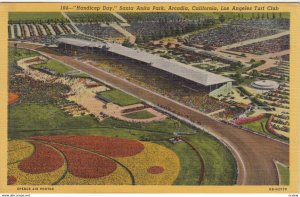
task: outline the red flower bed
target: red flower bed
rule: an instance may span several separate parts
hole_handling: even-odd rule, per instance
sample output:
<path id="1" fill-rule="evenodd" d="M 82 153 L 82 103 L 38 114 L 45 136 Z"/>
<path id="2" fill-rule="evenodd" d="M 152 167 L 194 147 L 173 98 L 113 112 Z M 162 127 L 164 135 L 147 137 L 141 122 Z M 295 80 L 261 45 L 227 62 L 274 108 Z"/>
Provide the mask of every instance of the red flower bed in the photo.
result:
<path id="1" fill-rule="evenodd" d="M 265 117 L 265 114 L 260 114 L 260 115 L 252 117 L 241 118 L 234 121 L 234 124 L 241 125 L 239 124 L 244 124 L 257 121 Z"/>
<path id="2" fill-rule="evenodd" d="M 163 172 L 164 170 L 164 168 L 160 166 L 152 166 L 148 168 L 147 171 L 148 173 L 155 174 L 159 174 Z"/>
<path id="3" fill-rule="evenodd" d="M 64 160 L 62 156 L 56 151 L 52 148 L 43 144 L 35 142 L 31 143 L 35 145 L 35 152 L 28 158 L 20 162 L 19 166 L 18 164 L 19 169 L 27 173 L 35 174 L 42 173 L 50 172 L 55 170 L 59 168 L 64 164 Z"/>
<path id="4" fill-rule="evenodd" d="M 267 123 L 267 126 L 266 127 L 269 132 L 275 135 L 278 135 L 274 129 L 273 128 L 271 123 L 274 116 L 275 115 L 271 115 Z"/>
<path id="5" fill-rule="evenodd" d="M 8 93 L 8 99 L 9 105 L 16 103 L 18 100 L 19 102 L 19 95 L 15 93 Z"/>
<path id="6" fill-rule="evenodd" d="M 7 179 L 7 185 L 12 185 L 17 181 L 15 177 L 13 176 L 8 176 Z"/>
<path id="7" fill-rule="evenodd" d="M 58 136 L 35 136 L 30 138 L 57 142 L 74 146 L 84 148 L 89 150 L 93 150 L 97 151 L 102 154 L 109 156 L 116 157 L 127 157 L 135 155 L 143 151 L 145 146 L 141 143 L 135 140 L 131 140 L 127 139 L 110 137 L 100 136 L 87 136 L 67 135 L 62 135 Z"/>
<path id="8" fill-rule="evenodd" d="M 67 159 L 68 163 L 68 171 L 75 176 L 83 178 L 97 178 L 109 175 L 110 174 L 115 171 L 117 167 L 116 163 L 110 160 L 95 154 L 85 151 L 80 150 L 65 146 L 56 144 L 51 145 L 58 149 L 62 152 L 63 152 Z"/>

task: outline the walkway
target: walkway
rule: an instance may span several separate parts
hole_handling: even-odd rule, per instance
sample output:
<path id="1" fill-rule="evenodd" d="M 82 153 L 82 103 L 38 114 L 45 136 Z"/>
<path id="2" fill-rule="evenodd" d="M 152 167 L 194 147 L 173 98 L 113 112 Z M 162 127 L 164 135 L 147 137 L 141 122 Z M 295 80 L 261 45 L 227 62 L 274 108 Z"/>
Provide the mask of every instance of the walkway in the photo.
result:
<path id="1" fill-rule="evenodd" d="M 128 38 L 130 43 L 133 44 L 135 43 L 136 37 L 129 32 L 127 30 L 120 26 L 116 23 L 110 23 L 111 28 L 112 27 L 120 33 L 122 34 L 127 38 Z"/>
<path id="2" fill-rule="evenodd" d="M 118 13 L 112 12 L 111 14 L 113 15 L 124 23 L 128 23 L 128 21 L 120 15 Z"/>

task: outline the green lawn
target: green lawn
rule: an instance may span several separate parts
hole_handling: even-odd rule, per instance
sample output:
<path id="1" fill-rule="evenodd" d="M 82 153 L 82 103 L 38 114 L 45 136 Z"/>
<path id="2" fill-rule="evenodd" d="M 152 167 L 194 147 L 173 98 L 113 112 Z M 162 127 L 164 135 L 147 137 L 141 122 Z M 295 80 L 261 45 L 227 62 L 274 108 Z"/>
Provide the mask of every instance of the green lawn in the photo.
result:
<path id="1" fill-rule="evenodd" d="M 118 105 L 123 106 L 131 105 L 139 103 L 141 103 L 141 101 L 137 98 L 127 94 L 119 90 L 115 89 L 111 90 L 105 91 L 104 92 L 100 92 L 99 95 L 112 102 Z"/>
<path id="2" fill-rule="evenodd" d="M 178 143 L 176 144 L 172 144 L 169 142 L 160 142 L 158 143 L 172 150 L 179 156 L 180 164 L 181 168 L 178 176 L 174 183 L 176 185 L 198 185 L 199 178 L 200 172 L 201 164 L 194 150 L 191 149 L 190 146 L 183 142 Z"/>
<path id="3" fill-rule="evenodd" d="M 10 48 L 9 47 L 8 60 L 9 64 L 8 70 L 9 68 L 9 74 L 15 74 L 15 73 L 20 71 L 16 65 L 17 65 L 16 62 L 21 59 L 29 57 L 40 55 L 36 52 L 24 49 Z"/>
<path id="4" fill-rule="evenodd" d="M 133 119 L 146 119 L 150 118 L 155 117 L 154 115 L 149 112 L 145 110 L 140 111 L 136 112 L 135 112 L 123 115 L 125 116 L 125 117 Z"/>
<path id="5" fill-rule="evenodd" d="M 70 76 L 79 77 L 83 78 L 87 78 L 91 76 L 85 73 L 77 73 L 75 74 L 70 74 Z"/>
<path id="6" fill-rule="evenodd" d="M 289 185 L 289 169 L 288 167 L 281 164 L 277 162 L 276 163 L 276 167 L 277 165 L 278 172 L 280 176 L 280 185 Z"/>
<path id="7" fill-rule="evenodd" d="M 182 122 L 172 118 L 167 118 L 166 120 L 162 121 L 147 123 L 134 123 L 121 121 L 113 118 L 109 118 L 101 122 L 102 127 L 103 126 L 107 126 L 108 127 L 112 125 L 115 127 L 124 128 L 130 128 L 138 130 L 154 131 L 156 132 L 172 134 L 175 132 L 179 132 L 192 133 L 196 130 L 195 129 L 183 123 Z"/>
<path id="8" fill-rule="evenodd" d="M 54 71 L 59 74 L 63 74 L 67 72 L 73 71 L 74 69 L 61 63 L 54 60 L 51 60 L 51 59 L 46 62 L 48 63 L 42 64 L 32 65 L 33 68 L 47 68 Z"/>
<path id="9" fill-rule="evenodd" d="M 250 129 L 252 131 L 265 135 L 267 135 L 273 138 L 285 141 L 288 141 L 288 138 L 284 138 L 284 137 L 277 136 L 269 132 L 268 131 L 266 128 L 267 120 L 268 122 L 268 117 L 264 118 L 261 118 L 263 119 L 253 122 L 240 125 L 245 128 Z"/>
<path id="10" fill-rule="evenodd" d="M 237 168 L 234 157 L 228 149 L 214 138 L 206 133 L 200 132 L 195 135 L 191 135 L 186 137 L 186 138 L 197 150 L 201 155 L 204 161 L 205 170 L 204 174 L 204 179 L 202 182 L 203 185 L 232 185 L 236 183 L 237 172 Z"/>
<path id="11" fill-rule="evenodd" d="M 172 137 L 174 131 L 191 132 L 196 130 L 181 122 L 170 118 L 164 121 L 145 124 L 146 123 L 139 124 L 129 123 L 109 118 L 101 122 L 97 122 L 92 116 L 73 117 L 65 113 L 60 109 L 50 104 L 46 105 L 22 103 L 9 109 L 9 139 L 20 138 L 24 138 L 35 135 L 54 135 L 67 134 L 90 135 L 121 137 L 132 139 L 145 140 L 160 144 L 165 146 L 177 153 L 181 163 L 180 173 L 174 184 L 183 185 L 197 185 L 199 176 L 201 165 L 195 151 L 190 148 L 187 144 L 183 142 L 176 144 L 172 144 L 167 140 Z M 232 156 L 224 146 L 214 138 L 205 133 L 201 132 L 197 134 L 188 136 L 188 140 L 194 145 L 201 154 L 205 162 L 205 176 L 202 184 L 209 185 L 219 184 L 224 185 L 233 184 L 236 175 L 235 166 Z"/>
<path id="12" fill-rule="evenodd" d="M 243 124 L 241 125 L 244 127 L 259 133 L 268 134 L 270 133 L 266 130 L 266 128 L 265 127 L 268 120 L 267 116 L 266 118 L 261 118 L 263 119 L 254 122 Z"/>
<path id="13" fill-rule="evenodd" d="M 21 59 L 35 56 L 39 55 L 39 53 L 37 53 L 37 52 L 25 49 L 21 49 L 9 48 L 9 62 L 21 60 Z"/>
<path id="14" fill-rule="evenodd" d="M 11 131 L 34 130 L 49 130 L 54 129 L 77 128 L 85 128 L 97 126 L 98 124 L 97 120 L 91 116 L 87 116 L 73 117 L 64 112 L 59 108 L 53 105 L 49 104 L 26 103 L 22 103 L 9 109 L 8 126 Z"/>
<path id="15" fill-rule="evenodd" d="M 150 123 L 131 123 L 118 120 L 112 118 L 108 118 L 101 122 L 98 122 L 94 117 L 90 116 L 73 117 L 64 112 L 59 108 L 54 105 L 50 104 L 22 103 L 9 108 L 8 125 L 10 132 L 12 138 L 17 137 L 21 133 L 23 137 L 30 134 L 30 132 L 37 132 L 46 130 L 56 132 L 60 132 L 64 133 L 64 130 L 72 129 L 76 130 L 85 128 L 96 129 L 100 128 L 109 131 L 113 128 L 117 130 L 122 129 L 132 131 L 134 130 L 147 132 L 145 133 L 141 133 L 136 137 L 141 137 L 141 139 L 156 140 L 167 139 L 172 136 L 174 131 L 179 131 L 193 132 L 194 129 L 183 123 L 174 119 L 169 118 L 163 121 Z M 27 134 L 22 134 L 22 132 L 26 132 Z"/>
<path id="16" fill-rule="evenodd" d="M 67 22 L 67 21 L 60 12 L 9 12 L 9 23 L 30 22 L 29 23 L 33 22 L 37 22 L 41 23 L 46 22 Z"/>

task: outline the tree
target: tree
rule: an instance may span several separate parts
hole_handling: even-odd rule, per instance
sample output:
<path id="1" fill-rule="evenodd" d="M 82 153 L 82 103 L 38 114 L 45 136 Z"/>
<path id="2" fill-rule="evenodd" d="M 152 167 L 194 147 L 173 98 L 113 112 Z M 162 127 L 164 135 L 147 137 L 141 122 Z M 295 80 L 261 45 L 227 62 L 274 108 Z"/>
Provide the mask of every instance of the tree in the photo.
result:
<path id="1" fill-rule="evenodd" d="M 260 14 L 258 12 L 257 14 L 257 19 L 261 18 L 260 17 Z"/>
<path id="2" fill-rule="evenodd" d="M 234 79 L 235 78 L 237 83 L 241 83 L 245 80 L 244 79 L 240 71 L 239 71 L 234 75 Z"/>
<path id="3" fill-rule="evenodd" d="M 259 76 L 259 72 L 257 70 L 253 70 L 251 74 L 254 78 L 255 77 Z"/>
<path id="4" fill-rule="evenodd" d="M 124 46 L 128 47 L 132 47 L 133 46 L 129 41 L 129 39 L 127 39 L 125 40 L 124 41 L 122 44 Z"/>
<path id="5" fill-rule="evenodd" d="M 143 37 L 142 36 L 138 36 L 136 39 L 136 43 L 143 43 L 144 41 Z"/>
<path id="6" fill-rule="evenodd" d="M 225 21 L 225 17 L 222 13 L 219 17 L 219 21 L 222 23 L 226 22 Z"/>

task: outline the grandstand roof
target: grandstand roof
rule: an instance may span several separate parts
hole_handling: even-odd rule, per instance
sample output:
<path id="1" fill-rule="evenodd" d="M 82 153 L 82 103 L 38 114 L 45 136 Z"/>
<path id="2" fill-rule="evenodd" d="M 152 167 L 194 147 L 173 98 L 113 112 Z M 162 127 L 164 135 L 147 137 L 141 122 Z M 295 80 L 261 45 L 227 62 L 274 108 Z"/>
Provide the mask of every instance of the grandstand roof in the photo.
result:
<path id="1" fill-rule="evenodd" d="M 76 39 L 72 38 L 59 38 L 58 41 L 64 43 L 76 46 L 83 47 L 102 47 L 106 44 L 105 43 L 99 42 L 93 42 L 85 40 Z"/>
<path id="2" fill-rule="evenodd" d="M 99 47 L 101 48 L 105 46 L 110 52 L 143 62 L 147 63 L 153 67 L 173 74 L 206 86 L 234 81 L 232 79 L 219 75 L 203 70 L 172 60 L 161 57 L 157 55 L 151 54 L 141 50 L 132 48 L 125 47 L 121 45 L 113 43 L 107 43 L 91 41 L 81 40 L 70 38 L 59 38 L 58 41 L 64 43 L 81 47 Z"/>

